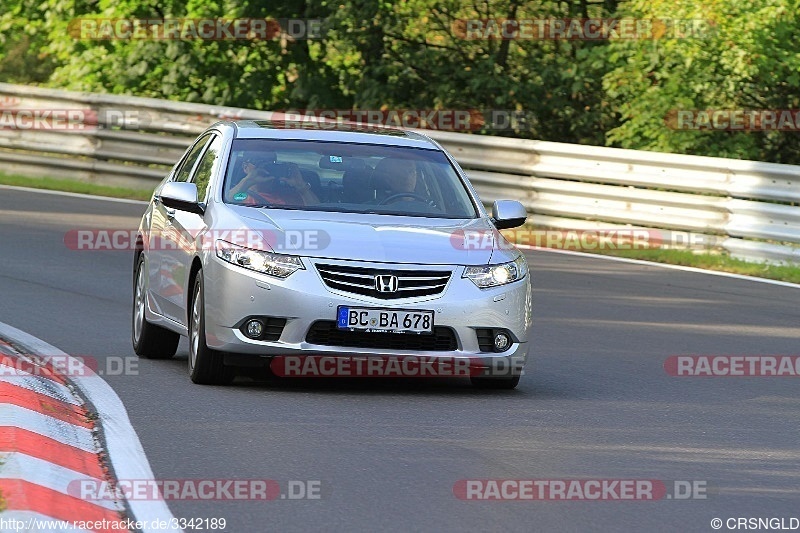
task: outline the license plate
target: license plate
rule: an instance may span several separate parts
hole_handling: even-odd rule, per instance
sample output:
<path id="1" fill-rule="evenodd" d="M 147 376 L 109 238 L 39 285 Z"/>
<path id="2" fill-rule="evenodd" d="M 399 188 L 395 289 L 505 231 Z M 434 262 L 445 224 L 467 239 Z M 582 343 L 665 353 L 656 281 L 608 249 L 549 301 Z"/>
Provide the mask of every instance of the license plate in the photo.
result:
<path id="1" fill-rule="evenodd" d="M 339 329 L 354 330 L 374 332 L 430 334 L 433 330 L 434 312 L 425 310 L 394 310 L 375 308 L 366 308 L 339 306 L 337 313 L 337 325 Z"/>

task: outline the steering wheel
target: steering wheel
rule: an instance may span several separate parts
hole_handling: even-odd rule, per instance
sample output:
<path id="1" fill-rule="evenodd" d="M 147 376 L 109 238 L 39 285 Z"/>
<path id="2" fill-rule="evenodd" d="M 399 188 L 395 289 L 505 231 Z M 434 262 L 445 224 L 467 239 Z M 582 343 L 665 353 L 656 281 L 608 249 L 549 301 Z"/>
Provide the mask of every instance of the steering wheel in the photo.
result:
<path id="1" fill-rule="evenodd" d="M 378 205 L 384 205 L 395 201 L 401 198 L 406 198 L 404 197 L 415 199 L 427 204 L 430 203 L 428 199 L 418 194 L 410 192 L 402 192 L 391 195 L 380 202 Z"/>

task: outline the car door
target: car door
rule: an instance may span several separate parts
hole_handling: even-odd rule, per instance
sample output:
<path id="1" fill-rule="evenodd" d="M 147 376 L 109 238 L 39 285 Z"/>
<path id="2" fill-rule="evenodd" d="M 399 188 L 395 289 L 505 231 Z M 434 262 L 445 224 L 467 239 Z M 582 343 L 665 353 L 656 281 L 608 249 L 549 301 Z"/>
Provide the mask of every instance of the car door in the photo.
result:
<path id="1" fill-rule="evenodd" d="M 160 202 L 160 197 L 156 194 L 152 211 L 151 234 L 151 244 L 149 261 L 151 277 L 151 292 L 158 313 L 179 323 L 184 324 L 182 308 L 175 308 L 174 302 L 183 291 L 183 286 L 179 267 L 174 263 L 177 257 L 174 251 L 181 243 L 173 224 L 177 211 L 166 207 Z M 212 133 L 201 136 L 188 150 L 175 170 L 170 181 L 177 182 L 187 182 L 206 147 L 212 137 Z"/>
<path id="2" fill-rule="evenodd" d="M 169 318 L 188 326 L 188 315 L 187 311 L 188 297 L 192 287 L 188 286 L 191 264 L 195 256 L 195 248 L 198 235 L 206 229 L 204 218 L 198 214 L 175 210 L 170 221 L 170 233 L 176 245 L 167 247 L 162 254 L 162 272 L 174 282 L 174 286 L 164 295 L 166 302 L 165 309 L 169 309 Z M 208 191 L 212 176 L 218 172 L 222 145 L 222 135 L 213 134 L 192 169 L 186 181 L 197 186 L 197 202 L 207 202 Z"/>

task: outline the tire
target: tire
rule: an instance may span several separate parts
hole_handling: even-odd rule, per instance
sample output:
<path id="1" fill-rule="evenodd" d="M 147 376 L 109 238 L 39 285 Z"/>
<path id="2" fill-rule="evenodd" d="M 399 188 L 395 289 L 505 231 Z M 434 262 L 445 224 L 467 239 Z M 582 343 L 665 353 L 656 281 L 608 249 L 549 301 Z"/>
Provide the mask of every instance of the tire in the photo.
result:
<path id="1" fill-rule="evenodd" d="M 188 367 L 190 378 L 195 384 L 214 385 L 229 384 L 235 375 L 234 368 L 225 366 L 223 362 L 223 353 L 211 349 L 206 345 L 205 328 L 204 295 L 204 284 L 203 273 L 200 269 L 196 276 L 190 308 L 189 323 L 189 350 Z"/>
<path id="2" fill-rule="evenodd" d="M 134 280 L 133 294 L 132 327 L 131 335 L 134 352 L 141 357 L 153 359 L 169 359 L 175 355 L 180 339 L 179 334 L 150 323 L 146 319 L 145 309 L 146 305 L 145 280 L 146 271 L 144 254 L 139 254 Z"/>
<path id="3" fill-rule="evenodd" d="M 499 378 L 470 377 L 473 387 L 480 389 L 503 390 L 511 390 L 516 388 L 520 380 L 520 375 L 517 375 L 509 377 Z"/>

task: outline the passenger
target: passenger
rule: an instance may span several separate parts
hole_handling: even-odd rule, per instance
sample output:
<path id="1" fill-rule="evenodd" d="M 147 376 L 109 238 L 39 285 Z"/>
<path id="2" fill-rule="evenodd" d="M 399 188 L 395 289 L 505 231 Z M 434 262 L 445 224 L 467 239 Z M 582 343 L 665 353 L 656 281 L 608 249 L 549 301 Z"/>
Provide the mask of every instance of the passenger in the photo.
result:
<path id="1" fill-rule="evenodd" d="M 230 190 L 229 195 L 234 201 L 249 205 L 267 204 L 272 205 L 292 205 L 301 206 L 319 203 L 319 199 L 310 189 L 310 185 L 304 181 L 299 169 L 296 164 L 287 164 L 273 163 L 261 164 L 257 161 L 246 161 L 244 166 L 247 174 L 237 185 Z"/>
<path id="2" fill-rule="evenodd" d="M 275 163 L 264 158 L 250 157 L 244 160 L 242 164 L 242 168 L 246 174 L 229 190 L 229 197 L 235 201 L 249 205 L 253 205 L 260 202 L 255 196 L 256 190 L 263 190 L 274 178 L 268 168 Z"/>
<path id="3" fill-rule="evenodd" d="M 242 170 L 245 174 L 237 176 L 231 183 L 232 188 L 239 184 L 244 179 L 260 168 L 265 168 L 266 166 L 274 163 L 276 158 L 276 154 L 272 152 L 267 152 L 267 153 L 250 156 L 245 157 L 242 162 Z"/>
<path id="4" fill-rule="evenodd" d="M 319 204 L 320 201 L 316 194 L 313 192 L 311 184 L 306 181 L 298 165 L 293 163 L 287 163 L 285 177 L 280 180 L 288 185 L 302 198 L 302 205 L 308 205 Z"/>

